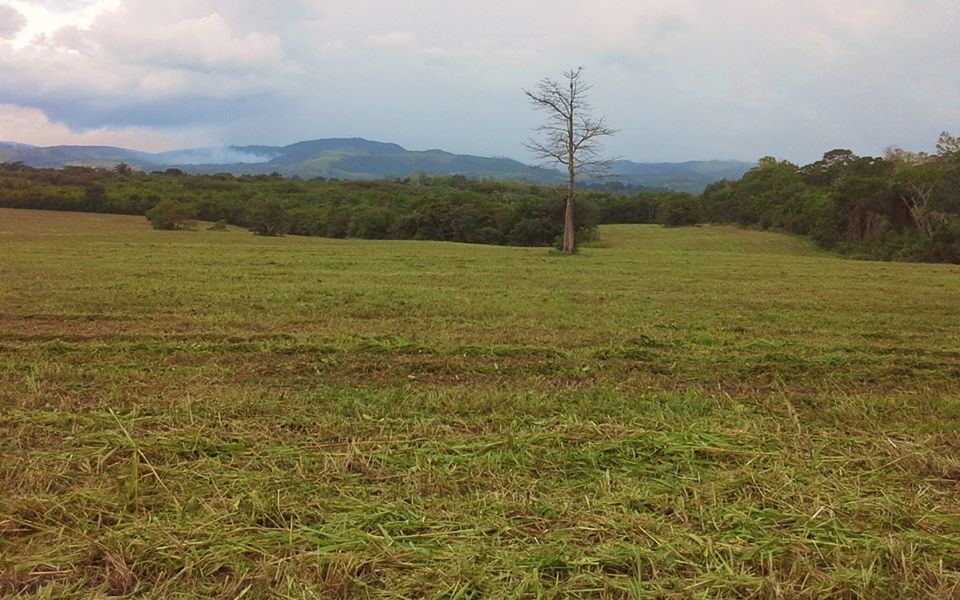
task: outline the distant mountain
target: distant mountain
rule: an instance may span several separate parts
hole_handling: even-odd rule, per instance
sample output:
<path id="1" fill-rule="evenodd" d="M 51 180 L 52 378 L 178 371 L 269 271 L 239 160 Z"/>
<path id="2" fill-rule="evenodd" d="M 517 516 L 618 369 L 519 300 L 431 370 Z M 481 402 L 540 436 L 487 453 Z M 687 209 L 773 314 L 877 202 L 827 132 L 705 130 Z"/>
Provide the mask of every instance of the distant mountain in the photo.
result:
<path id="1" fill-rule="evenodd" d="M 638 163 L 626 160 L 619 160 L 612 163 L 607 179 L 627 184 L 640 185 L 695 193 L 699 193 L 709 184 L 722 179 L 739 180 L 754 164 L 740 161 L 691 161 L 679 163 Z"/>
<path id="2" fill-rule="evenodd" d="M 148 164 L 153 155 L 143 152 L 108 146 L 60 146 L 46 147 L 24 146 L 0 146 L 0 162 L 14 162 L 19 161 L 30 166 L 44 168 L 56 168 L 72 165 L 80 165 L 109 167 L 121 162 L 140 165 Z"/>
<path id="3" fill-rule="evenodd" d="M 283 165 L 291 165 L 314 159 L 318 157 L 331 154 L 344 155 L 391 156 L 406 153 L 406 149 L 396 144 L 365 140 L 361 138 L 332 138 L 298 142 L 279 149 L 280 154 L 272 160 L 270 164 Z"/>
<path id="4" fill-rule="evenodd" d="M 37 147 L 0 141 L 0 162 L 21 162 L 34 167 L 62 167 L 72 165 L 111 167 L 122 161 L 146 171 L 174 168 L 196 173 L 230 172 L 238 175 L 278 172 L 284 175 L 306 178 L 374 179 L 396 177 L 408 177 L 421 173 L 436 175 L 460 174 L 470 177 L 519 180 L 540 183 L 561 183 L 564 175 L 558 170 L 527 165 L 513 159 L 455 154 L 441 150 L 410 151 L 396 144 L 373 141 L 360 138 L 333 138 L 304 141 L 280 147 L 259 145 L 185 149 L 158 153 L 149 153 L 108 146 L 67 146 Z M 625 185 L 698 192 L 711 182 L 724 178 L 737 179 L 753 165 L 748 163 L 729 161 L 714 161 L 675 163 L 637 163 L 625 160 L 614 161 L 609 175 L 585 183 L 604 184 L 616 182 Z"/>

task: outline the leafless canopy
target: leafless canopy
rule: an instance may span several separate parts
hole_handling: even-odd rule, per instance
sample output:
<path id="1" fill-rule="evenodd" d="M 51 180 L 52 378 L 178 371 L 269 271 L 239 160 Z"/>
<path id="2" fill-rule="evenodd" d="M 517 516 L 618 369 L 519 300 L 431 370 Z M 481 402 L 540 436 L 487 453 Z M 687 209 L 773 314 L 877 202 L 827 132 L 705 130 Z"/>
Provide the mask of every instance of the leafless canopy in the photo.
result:
<path id="1" fill-rule="evenodd" d="M 609 167 L 611 160 L 601 157 L 602 146 L 599 139 L 616 132 L 606 125 L 604 118 L 593 118 L 588 98 L 591 86 L 582 79 L 582 67 L 565 72 L 561 82 L 546 78 L 541 80 L 533 91 L 523 90 L 536 108 L 547 113 L 545 124 L 536 129 L 542 135 L 540 140 L 530 140 L 527 145 L 538 157 L 558 162 L 567 169 L 562 250 L 569 253 L 576 252 L 575 231 L 575 215 L 576 177 L 580 174 L 599 174 Z"/>
<path id="2" fill-rule="evenodd" d="M 603 147 L 599 139 L 613 134 L 617 131 L 607 126 L 604 117 L 596 118 L 591 115 L 592 108 L 587 99 L 592 86 L 583 80 L 581 67 L 564 73 L 562 82 L 546 78 L 540 81 L 534 90 L 523 90 L 536 108 L 547 112 L 546 123 L 535 130 L 542 135 L 539 140 L 531 139 L 525 146 L 540 158 L 555 161 L 567 167 L 569 182 L 572 187 L 577 174 L 597 174 L 607 170 L 612 160 L 601 157 Z"/>

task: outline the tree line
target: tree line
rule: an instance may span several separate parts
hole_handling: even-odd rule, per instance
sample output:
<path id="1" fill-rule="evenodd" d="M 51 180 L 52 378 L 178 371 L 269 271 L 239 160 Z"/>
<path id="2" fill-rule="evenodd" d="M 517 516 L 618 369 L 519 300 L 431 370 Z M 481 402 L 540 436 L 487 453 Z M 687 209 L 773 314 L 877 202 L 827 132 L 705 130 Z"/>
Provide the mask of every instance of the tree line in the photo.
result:
<path id="1" fill-rule="evenodd" d="M 39 170 L 19 163 L 0 164 L 0 207 L 144 215 L 157 229 L 189 228 L 197 220 L 245 227 L 260 235 L 286 234 L 343 238 L 430 240 L 525 246 L 550 246 L 561 241 L 564 223 L 565 196 L 552 187 L 514 182 L 469 179 L 461 175 L 427 176 L 377 181 L 298 180 L 274 175 L 191 175 L 176 169 L 151 173 L 138 173 L 122 163 L 111 169 L 84 167 Z M 583 191 L 578 206 L 577 238 L 583 241 L 596 240 L 598 223 L 650 223 L 658 221 L 658 207 L 665 206 L 677 198 L 694 199 L 690 194 L 656 191 L 621 194 L 593 189 Z"/>
<path id="2" fill-rule="evenodd" d="M 553 187 L 506 181 L 469 179 L 461 175 L 427 176 L 377 181 L 297 180 L 274 175 L 191 175 L 175 169 L 147 174 L 119 165 L 113 170 L 85 167 L 38 169 L 18 163 L 0 164 L 0 206 L 4 207 L 146 215 L 157 229 L 182 228 L 197 220 L 242 226 L 260 235 L 299 235 L 377 239 L 410 239 L 527 246 L 561 245 L 567 195 Z M 669 226 L 721 223 L 782 231 L 809 237 L 823 247 L 852 256 L 872 259 L 960 263 L 960 139 L 944 132 L 932 154 L 892 148 L 882 157 L 861 157 L 846 149 L 829 150 L 821 160 L 802 166 L 767 156 L 739 180 L 710 184 L 702 195 L 663 191 L 619 192 L 580 187 L 577 191 L 577 240 L 595 240 L 599 223 L 658 223 Z"/>
<path id="3" fill-rule="evenodd" d="M 745 226 L 781 230 L 810 237 L 823 247 L 853 256 L 890 260 L 960 263 L 960 139 L 944 131 L 933 154 L 891 148 L 881 157 L 861 157 L 846 149 L 830 150 L 819 161 L 803 166 L 769 157 L 764 158 L 738 181 L 723 181 L 710 185 L 702 195 L 690 219 L 699 222 L 733 223 Z"/>

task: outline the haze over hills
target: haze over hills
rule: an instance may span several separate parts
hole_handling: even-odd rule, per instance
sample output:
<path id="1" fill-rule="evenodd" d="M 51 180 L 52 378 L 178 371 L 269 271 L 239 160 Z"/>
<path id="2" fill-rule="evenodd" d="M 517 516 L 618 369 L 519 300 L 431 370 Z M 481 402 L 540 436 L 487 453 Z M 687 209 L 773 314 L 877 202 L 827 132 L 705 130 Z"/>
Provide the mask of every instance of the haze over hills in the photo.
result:
<path id="1" fill-rule="evenodd" d="M 558 170 L 528 165 L 514 159 L 456 154 L 437 149 L 412 151 L 395 144 L 356 138 L 333 138 L 298 142 L 285 146 L 257 145 L 186 149 L 152 153 L 108 146 L 62 146 L 40 147 L 0 141 L 0 162 L 22 162 L 32 167 L 55 168 L 74 165 L 108 167 L 124 162 L 145 171 L 175 168 L 194 173 L 268 174 L 273 172 L 305 178 L 374 179 L 411 176 L 421 173 L 436 175 L 462 174 L 468 177 L 505 179 L 543 183 L 561 183 L 564 175 Z M 638 163 L 627 160 L 616 160 L 603 180 L 588 181 L 694 192 L 700 192 L 708 184 L 721 179 L 737 179 L 754 165 L 738 161 L 695 161 L 680 163 Z"/>

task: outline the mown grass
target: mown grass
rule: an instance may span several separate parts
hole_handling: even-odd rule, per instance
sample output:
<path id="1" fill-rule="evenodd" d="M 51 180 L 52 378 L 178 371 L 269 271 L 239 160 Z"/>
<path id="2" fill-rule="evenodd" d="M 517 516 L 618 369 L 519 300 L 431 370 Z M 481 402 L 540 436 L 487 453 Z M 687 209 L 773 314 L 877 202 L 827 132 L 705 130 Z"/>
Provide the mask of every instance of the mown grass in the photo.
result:
<path id="1" fill-rule="evenodd" d="M 600 245 L 571 258 L 541 250 L 430 243 L 257 238 L 241 231 L 154 232 L 139 218 L 1 210 L 0 232 L 0 594 L 39 598 L 137 597 L 302 598 L 824 598 L 955 598 L 960 589 L 960 268 L 945 266 L 872 263 L 836 259 L 787 236 L 717 227 L 672 230 L 643 226 L 607 226 Z"/>

